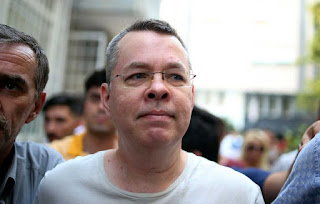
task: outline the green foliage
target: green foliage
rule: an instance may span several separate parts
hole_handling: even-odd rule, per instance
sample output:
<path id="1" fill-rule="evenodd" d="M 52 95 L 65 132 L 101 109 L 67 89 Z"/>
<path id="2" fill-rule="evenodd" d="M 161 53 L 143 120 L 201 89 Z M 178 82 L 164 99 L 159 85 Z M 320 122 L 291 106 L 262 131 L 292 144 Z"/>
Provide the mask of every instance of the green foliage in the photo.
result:
<path id="1" fill-rule="evenodd" d="M 306 85 L 306 87 L 304 91 L 298 94 L 297 101 L 298 105 L 302 108 L 306 110 L 313 111 L 317 111 L 319 107 L 320 97 L 320 80 L 316 80 L 314 81 L 308 81 Z"/>
<path id="2" fill-rule="evenodd" d="M 304 90 L 298 94 L 298 105 L 303 109 L 311 111 L 317 111 L 319 107 L 320 97 L 320 76 L 318 76 L 315 80 L 309 81 L 307 83 Z M 316 66 L 320 67 L 320 2 L 318 2 L 313 5 L 311 9 L 313 15 L 315 30 L 316 28 L 315 33 L 310 49 L 310 60 L 311 62 L 316 64 Z"/>
<path id="3" fill-rule="evenodd" d="M 312 61 L 317 64 L 320 64 L 320 29 L 319 29 L 317 30 L 316 30 L 313 41 L 311 45 L 311 61 Z"/>
<path id="4" fill-rule="evenodd" d="M 311 9 L 314 19 L 314 24 L 317 29 L 319 29 L 320 25 L 320 2 L 316 2 L 312 7 Z"/>
<path id="5" fill-rule="evenodd" d="M 308 127 L 308 125 L 306 124 L 300 124 L 296 129 L 290 130 L 285 131 L 284 136 L 288 144 L 287 151 L 291 151 L 296 149 L 298 148 L 301 141 L 301 139 L 305 131 Z"/>
<path id="6" fill-rule="evenodd" d="M 312 7 L 311 9 L 313 17 L 315 30 L 315 34 L 311 45 L 311 60 L 315 63 L 319 65 L 320 63 L 320 2 L 316 2 Z"/>

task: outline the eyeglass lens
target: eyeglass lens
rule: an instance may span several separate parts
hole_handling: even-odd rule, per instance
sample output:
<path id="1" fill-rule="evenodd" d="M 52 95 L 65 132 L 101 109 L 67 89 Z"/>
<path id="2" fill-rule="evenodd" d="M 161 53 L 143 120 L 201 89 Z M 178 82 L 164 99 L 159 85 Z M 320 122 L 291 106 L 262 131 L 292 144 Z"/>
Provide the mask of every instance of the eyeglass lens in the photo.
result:
<path id="1" fill-rule="evenodd" d="M 140 87 L 149 86 L 155 79 L 155 75 L 157 74 L 161 74 L 162 76 L 162 80 L 166 81 L 168 84 L 174 87 L 191 87 L 191 80 L 196 76 L 192 74 L 190 74 L 184 69 L 170 69 L 163 72 L 150 72 L 147 70 L 135 70 L 133 69 L 124 74 L 114 76 L 117 77 L 121 77 L 123 83 L 125 87 Z"/>

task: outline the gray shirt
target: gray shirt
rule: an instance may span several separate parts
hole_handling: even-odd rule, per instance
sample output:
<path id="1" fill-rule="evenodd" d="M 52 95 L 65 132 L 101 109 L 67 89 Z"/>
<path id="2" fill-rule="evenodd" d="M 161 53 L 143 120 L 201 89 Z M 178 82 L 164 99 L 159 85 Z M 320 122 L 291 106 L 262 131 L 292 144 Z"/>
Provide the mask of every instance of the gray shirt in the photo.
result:
<path id="1" fill-rule="evenodd" d="M 46 171 L 53 169 L 55 166 L 64 161 L 61 155 L 56 151 L 45 145 L 32 142 L 16 142 L 10 154 L 12 158 L 9 164 L 8 169 L 5 175 L 0 176 L 4 176 L 3 181 L 0 185 L 0 204 L 7 203 L 19 204 L 21 203 L 25 204 L 32 203 L 34 198 L 37 191 L 38 186 Z"/>

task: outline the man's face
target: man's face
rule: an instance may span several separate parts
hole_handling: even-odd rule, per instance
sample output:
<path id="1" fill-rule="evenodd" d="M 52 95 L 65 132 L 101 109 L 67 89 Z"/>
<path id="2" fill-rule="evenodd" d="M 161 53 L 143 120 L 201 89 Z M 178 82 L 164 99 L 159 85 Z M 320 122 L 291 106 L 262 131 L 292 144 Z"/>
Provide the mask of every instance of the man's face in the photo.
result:
<path id="1" fill-rule="evenodd" d="M 80 117 L 77 116 L 71 112 L 70 108 L 66 105 L 54 105 L 56 106 L 52 106 L 45 111 L 44 116 L 45 114 L 44 128 L 46 132 L 48 138 L 50 142 L 57 139 L 61 139 L 64 137 L 72 134 L 74 130 L 79 124 Z"/>
<path id="2" fill-rule="evenodd" d="M 188 127 L 194 102 L 194 91 L 193 87 L 173 87 L 164 81 L 161 74 L 157 73 L 149 85 L 142 87 L 123 87 L 123 77 L 117 77 L 112 80 L 110 92 L 106 84 L 104 84 L 101 91 L 104 107 L 110 112 L 119 135 L 119 143 L 134 144 L 139 144 L 136 146 L 157 147 L 167 145 L 179 145 Z M 129 32 L 119 43 L 119 47 L 118 62 L 111 76 L 113 77 L 118 74 L 124 74 L 135 69 L 142 70 L 147 70 L 151 72 L 165 72 L 178 68 L 185 69 L 188 73 L 189 69 L 187 54 L 178 39 L 170 35 L 160 34 L 150 31 L 141 31 L 139 32 Z M 137 74 L 136 77 L 141 77 Z"/>
<path id="3" fill-rule="evenodd" d="M 100 135 L 102 137 L 108 136 L 115 133 L 115 128 L 109 114 L 108 115 L 101 105 L 100 92 L 100 87 L 96 86 L 89 89 L 86 95 L 86 97 L 84 105 L 84 117 L 87 131 L 88 131 L 95 134 L 96 136 Z"/>
<path id="4" fill-rule="evenodd" d="M 35 94 L 35 74 L 37 67 L 37 61 L 34 53 L 28 46 L 10 43 L 8 44 L 0 43 L 0 152 L 7 151 L 10 149 L 22 127 L 26 123 L 28 123 L 35 119 L 39 112 L 43 104 L 45 97 L 45 93 L 41 93 L 37 99 L 34 98 Z"/>

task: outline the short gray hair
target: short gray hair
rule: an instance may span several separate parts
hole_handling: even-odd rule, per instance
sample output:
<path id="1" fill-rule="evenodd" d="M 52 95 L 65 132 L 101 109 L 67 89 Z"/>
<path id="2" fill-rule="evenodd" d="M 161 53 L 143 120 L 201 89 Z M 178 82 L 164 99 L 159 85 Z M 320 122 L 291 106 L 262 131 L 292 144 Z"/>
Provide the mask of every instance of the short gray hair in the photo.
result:
<path id="1" fill-rule="evenodd" d="M 177 33 L 175 29 L 170 26 L 170 24 L 164 21 L 159 20 L 155 19 L 150 19 L 148 20 L 143 20 L 135 22 L 135 23 L 122 31 L 112 39 L 107 48 L 106 55 L 106 80 L 107 84 L 110 84 L 111 80 L 111 75 L 117 63 L 118 57 L 119 46 L 118 46 L 120 41 L 124 36 L 130 32 L 135 31 L 154 31 L 154 32 L 166 34 L 171 35 L 175 37 L 179 40 L 186 52 L 188 54 L 188 52 L 186 47 L 179 35 Z M 190 60 L 188 55 L 188 62 L 191 71 L 191 65 Z"/>

